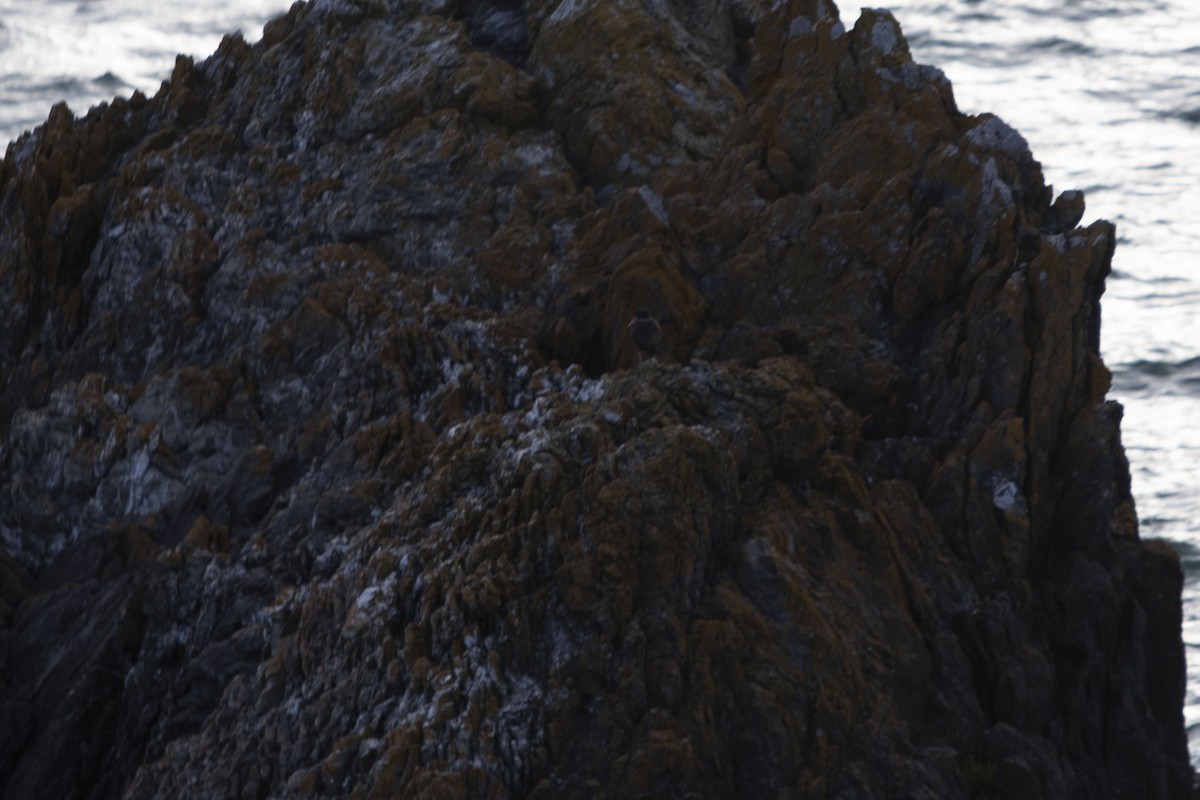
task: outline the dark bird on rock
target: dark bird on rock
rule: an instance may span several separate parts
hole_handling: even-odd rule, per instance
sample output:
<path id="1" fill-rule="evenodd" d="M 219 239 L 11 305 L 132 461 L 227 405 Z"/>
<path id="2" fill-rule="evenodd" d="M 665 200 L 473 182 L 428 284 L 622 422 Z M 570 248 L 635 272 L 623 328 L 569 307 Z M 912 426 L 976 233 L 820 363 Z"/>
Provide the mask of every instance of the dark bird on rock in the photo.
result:
<path id="1" fill-rule="evenodd" d="M 644 309 L 638 309 L 633 317 L 627 325 L 633 341 L 639 352 L 639 363 L 647 357 L 654 357 L 662 340 L 662 330 L 659 322 Z"/>

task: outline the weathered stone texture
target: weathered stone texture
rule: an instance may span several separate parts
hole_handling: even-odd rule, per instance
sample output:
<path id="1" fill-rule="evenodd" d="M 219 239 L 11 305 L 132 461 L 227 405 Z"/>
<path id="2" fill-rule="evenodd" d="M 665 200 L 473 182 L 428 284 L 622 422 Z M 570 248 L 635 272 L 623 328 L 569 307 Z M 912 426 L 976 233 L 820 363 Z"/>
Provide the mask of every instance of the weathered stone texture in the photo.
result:
<path id="1" fill-rule="evenodd" d="M 1100 299 L 1116 239 L 1108 222 L 1081 227 L 1082 195 L 1053 196 L 1022 137 L 993 115 L 961 115 L 940 71 L 913 63 L 896 20 L 869 10 L 848 30 L 829 0 L 631 3 L 623 0 L 315 0 L 270 23 L 254 47 L 233 36 L 201 64 L 182 57 L 157 96 L 115 101 L 77 120 L 62 106 L 0 162 L 0 713 L 0 798 L 352 797 L 1178 798 L 1188 795 L 1178 559 L 1162 544 L 1140 541 L 1109 376 L 1098 355 Z M 640 364 L 625 322 L 646 307 L 665 332 L 659 358 Z"/>

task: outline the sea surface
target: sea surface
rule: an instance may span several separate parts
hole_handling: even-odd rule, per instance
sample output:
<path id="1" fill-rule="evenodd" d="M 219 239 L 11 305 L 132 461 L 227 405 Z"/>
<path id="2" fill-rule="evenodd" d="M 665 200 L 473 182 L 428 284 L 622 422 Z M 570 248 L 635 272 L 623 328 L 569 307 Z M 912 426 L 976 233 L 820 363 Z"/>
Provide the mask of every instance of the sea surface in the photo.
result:
<path id="1" fill-rule="evenodd" d="M 19 134 L 44 122 L 53 104 L 65 100 L 76 115 L 83 116 L 91 106 L 118 96 L 128 97 L 135 89 L 152 96 L 172 71 L 177 53 L 205 57 L 214 51 L 224 34 L 239 31 L 248 42 L 260 40 L 264 23 L 290 8 L 291 0 L 55 0 L 0 0 L 0 153 Z"/>
<path id="2" fill-rule="evenodd" d="M 1184 628 L 1189 674 L 1186 714 L 1194 762 L 1200 764 L 1200 492 L 1200 144 L 1200 0 L 897 0 L 887 5 L 901 22 L 916 60 L 941 67 L 952 81 L 959 107 L 969 113 L 993 111 L 1024 134 L 1055 190 L 1083 189 L 1089 206 L 1083 223 L 1102 217 L 1117 223 L 1119 241 L 1103 305 L 1102 351 L 1115 376 L 1112 395 L 1126 407 L 1123 428 L 1143 536 L 1167 539 L 1181 552 L 1185 569 Z M 0 146 L 44 120 L 53 104 L 64 99 L 78 115 L 96 103 L 139 90 L 152 95 L 172 70 L 176 52 L 206 57 L 225 34 L 239 29 L 249 42 L 259 39 L 264 21 L 288 8 L 292 0 L 37 0 L 0 0 Z M 848 27 L 857 19 L 861 4 L 845 0 L 838 4 Z"/>

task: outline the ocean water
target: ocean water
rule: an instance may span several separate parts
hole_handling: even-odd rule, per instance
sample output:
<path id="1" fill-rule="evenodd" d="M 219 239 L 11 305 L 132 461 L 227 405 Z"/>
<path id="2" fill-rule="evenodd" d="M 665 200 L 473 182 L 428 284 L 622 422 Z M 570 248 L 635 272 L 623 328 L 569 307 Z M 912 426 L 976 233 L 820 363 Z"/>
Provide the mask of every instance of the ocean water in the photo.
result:
<path id="1" fill-rule="evenodd" d="M 1186 713 L 1194 761 L 1200 765 L 1200 492 L 1200 282 L 1196 268 L 1200 239 L 1200 1 L 1186 0 L 897 0 L 887 5 L 900 20 L 916 60 L 941 67 L 952 81 L 960 108 L 969 112 L 993 111 L 1022 132 L 1056 190 L 1083 189 L 1089 206 L 1083 222 L 1105 217 L 1118 225 L 1119 242 L 1103 306 L 1102 350 L 1116 377 L 1112 395 L 1125 405 L 1124 441 L 1130 460 L 1143 537 L 1168 539 L 1182 555 L 1185 567 L 1184 629 L 1189 673 Z M 64 99 L 78 115 L 96 103 L 139 90 L 152 95 L 172 69 L 176 52 L 206 57 L 226 33 L 239 29 L 249 42 L 259 39 L 264 21 L 290 7 L 291 0 L 158 0 L 152 6 L 139 0 L 0 0 L 0 146 L 43 121 L 54 103 Z M 852 26 L 862 5 L 840 0 L 842 19 Z"/>
<path id="2" fill-rule="evenodd" d="M 176 53 L 205 57 L 214 51 L 224 34 L 239 30 L 249 42 L 260 39 L 264 22 L 288 9 L 292 0 L 155 0 L 151 3 L 140 0 L 0 0 L 0 150 L 24 131 L 43 123 L 54 103 L 65 100 L 76 115 L 84 115 L 91 106 L 118 96 L 128 97 L 136 89 L 153 96 L 174 67 Z"/>

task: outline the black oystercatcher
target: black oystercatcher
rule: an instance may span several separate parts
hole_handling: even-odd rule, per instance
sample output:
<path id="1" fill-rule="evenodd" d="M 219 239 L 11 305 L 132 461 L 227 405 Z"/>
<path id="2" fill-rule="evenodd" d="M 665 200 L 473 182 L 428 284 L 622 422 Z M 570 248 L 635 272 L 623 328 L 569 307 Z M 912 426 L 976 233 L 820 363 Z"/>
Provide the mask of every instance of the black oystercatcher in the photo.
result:
<path id="1" fill-rule="evenodd" d="M 639 363 L 647 357 L 652 357 L 656 355 L 657 349 L 662 340 L 662 330 L 659 322 L 644 309 L 638 309 L 626 327 L 630 330 L 632 339 L 639 352 Z"/>

